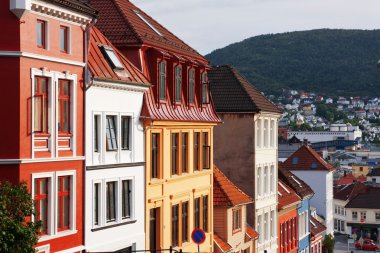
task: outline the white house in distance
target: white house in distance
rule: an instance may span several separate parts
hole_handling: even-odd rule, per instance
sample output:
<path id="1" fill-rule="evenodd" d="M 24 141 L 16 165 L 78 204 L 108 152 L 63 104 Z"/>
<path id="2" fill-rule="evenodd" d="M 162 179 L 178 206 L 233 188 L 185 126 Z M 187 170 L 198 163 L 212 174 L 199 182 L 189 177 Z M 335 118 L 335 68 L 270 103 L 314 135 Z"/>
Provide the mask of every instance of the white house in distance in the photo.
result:
<path id="1" fill-rule="evenodd" d="M 310 201 L 310 205 L 317 209 L 317 213 L 325 219 L 326 233 L 329 234 L 329 233 L 333 234 L 333 172 L 335 169 L 332 165 L 327 162 L 316 152 L 311 147 L 304 145 L 291 155 L 283 164 L 282 168 L 289 170 L 311 187 L 315 193 L 313 197 Z"/>
<path id="2" fill-rule="evenodd" d="M 368 181 L 375 183 L 380 184 L 380 167 L 376 168 L 373 168 L 367 175 L 367 177 Z"/>
<path id="3" fill-rule="evenodd" d="M 137 70 L 101 33 L 95 26 L 91 32 L 88 61 L 91 80 L 86 87 L 86 141 L 85 220 L 85 244 L 87 252 L 129 252 L 133 250 L 145 248 L 144 191 L 145 187 L 144 174 L 144 147 L 143 128 L 140 122 L 140 113 L 142 106 L 144 92 L 148 89 L 149 85 L 142 73 Z"/>

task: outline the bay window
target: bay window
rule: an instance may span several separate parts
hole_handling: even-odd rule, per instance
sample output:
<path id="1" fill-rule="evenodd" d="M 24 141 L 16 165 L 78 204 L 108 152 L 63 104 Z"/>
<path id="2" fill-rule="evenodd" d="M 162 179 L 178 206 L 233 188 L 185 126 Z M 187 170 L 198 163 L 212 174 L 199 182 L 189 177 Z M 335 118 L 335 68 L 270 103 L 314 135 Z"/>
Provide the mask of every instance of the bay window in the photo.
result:
<path id="1" fill-rule="evenodd" d="M 63 133 L 67 134 L 70 133 L 70 85 L 70 81 L 66 80 L 59 80 L 58 93 L 58 129 L 59 133 Z"/>
<path id="2" fill-rule="evenodd" d="M 107 142 L 106 143 L 107 147 L 107 151 L 116 151 L 118 146 L 117 145 L 117 138 L 116 119 L 117 121 L 116 116 L 112 116 L 108 115 L 106 118 L 106 138 Z"/>
<path id="3" fill-rule="evenodd" d="M 116 221 L 116 195 L 117 183 L 114 181 L 110 182 L 107 182 L 106 185 L 106 222 L 111 222 Z"/>
<path id="4" fill-rule="evenodd" d="M 42 222 L 42 226 L 40 231 L 42 234 L 46 234 L 48 230 L 48 200 L 49 190 L 48 192 L 49 184 L 49 179 L 47 178 L 39 178 L 34 180 L 34 208 L 36 215 L 36 220 L 38 220 Z"/>
<path id="5" fill-rule="evenodd" d="M 33 120 L 34 124 L 33 125 L 35 134 L 36 133 L 48 133 L 48 93 L 49 95 L 48 86 L 48 78 L 44 77 L 37 77 L 37 75 L 34 79 L 34 118 Z"/>
<path id="6" fill-rule="evenodd" d="M 165 100 L 166 98 L 166 63 L 163 61 L 159 63 L 159 96 L 160 100 Z"/>
<path id="7" fill-rule="evenodd" d="M 58 177 L 58 203 L 57 201 L 58 207 L 57 205 L 58 213 L 57 211 L 58 217 L 57 216 L 58 223 L 58 231 L 68 230 L 69 229 L 70 209 L 70 176 L 62 176 Z"/>
<path id="8" fill-rule="evenodd" d="M 189 103 L 192 104 L 194 103 L 195 84 L 195 71 L 194 69 L 190 69 L 189 72 L 189 76 L 188 80 L 189 86 Z"/>
<path id="9" fill-rule="evenodd" d="M 181 102 L 181 91 L 182 75 L 182 71 L 181 66 L 177 65 L 175 69 L 175 102 Z"/>

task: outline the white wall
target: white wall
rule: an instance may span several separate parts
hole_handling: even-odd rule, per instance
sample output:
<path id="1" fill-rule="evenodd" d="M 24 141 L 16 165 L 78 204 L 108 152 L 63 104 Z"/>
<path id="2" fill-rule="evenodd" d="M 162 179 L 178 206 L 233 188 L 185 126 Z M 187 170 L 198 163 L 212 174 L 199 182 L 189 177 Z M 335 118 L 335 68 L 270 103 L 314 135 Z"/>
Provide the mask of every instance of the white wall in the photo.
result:
<path id="1" fill-rule="evenodd" d="M 288 134 L 288 138 L 292 138 L 294 135 L 299 139 L 301 140 L 306 139 L 312 143 L 319 142 L 336 140 L 338 137 L 342 137 L 346 140 L 354 140 L 359 137 L 360 138 L 362 137 L 362 133 L 361 130 L 357 130 L 359 131 L 343 131 L 345 132 L 339 131 L 289 131 Z"/>
<path id="2" fill-rule="evenodd" d="M 345 211 L 346 212 L 344 208 L 348 201 L 344 201 L 339 199 L 333 199 L 333 218 L 344 222 L 345 230 L 346 234 L 347 233 L 346 220 L 346 215 L 344 215 Z M 337 213 L 335 212 L 336 206 L 339 207 L 343 208 L 343 215 L 342 213 Z M 334 229 L 336 232 L 340 232 L 342 231 L 338 231 Z M 339 212 L 339 210 L 337 211 Z"/>
<path id="3" fill-rule="evenodd" d="M 310 205 L 315 207 L 317 209 L 317 213 L 325 217 L 326 223 L 326 233 L 333 233 L 333 177 L 332 172 L 322 171 L 312 171 L 308 170 L 304 171 L 293 170 L 292 172 L 298 177 L 307 183 L 313 190 L 315 194 L 310 201 Z"/>

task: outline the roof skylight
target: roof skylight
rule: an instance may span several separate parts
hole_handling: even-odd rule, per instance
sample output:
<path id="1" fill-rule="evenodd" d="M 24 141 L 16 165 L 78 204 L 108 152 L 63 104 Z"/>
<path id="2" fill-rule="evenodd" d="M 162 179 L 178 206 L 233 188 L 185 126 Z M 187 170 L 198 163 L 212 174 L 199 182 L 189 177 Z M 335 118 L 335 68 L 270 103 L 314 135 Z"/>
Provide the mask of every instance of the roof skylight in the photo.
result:
<path id="1" fill-rule="evenodd" d="M 119 59 L 116 55 L 112 48 L 111 48 L 107 46 L 101 46 L 102 51 L 103 51 L 105 56 L 106 56 L 108 61 L 113 69 L 124 69 L 124 67 L 122 63 L 121 63 Z"/>
<path id="2" fill-rule="evenodd" d="M 289 194 L 290 194 L 290 191 L 280 182 L 278 182 L 281 187 Z"/>
<path id="3" fill-rule="evenodd" d="M 138 12 L 140 11 L 134 10 L 135 14 L 145 23 L 155 32 L 160 36 L 163 37 L 162 33 L 161 33 L 150 23 Z"/>
<path id="4" fill-rule="evenodd" d="M 301 187 L 302 187 L 301 183 L 297 180 L 296 180 L 294 176 L 291 176 L 292 179 Z"/>

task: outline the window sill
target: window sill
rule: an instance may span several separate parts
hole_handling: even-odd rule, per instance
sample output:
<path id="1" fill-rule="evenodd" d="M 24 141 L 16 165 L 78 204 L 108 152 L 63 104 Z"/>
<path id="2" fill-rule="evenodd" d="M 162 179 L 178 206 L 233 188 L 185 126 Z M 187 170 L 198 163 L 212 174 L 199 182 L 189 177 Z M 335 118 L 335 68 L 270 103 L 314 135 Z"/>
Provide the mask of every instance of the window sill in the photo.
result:
<path id="1" fill-rule="evenodd" d="M 119 223 L 115 222 L 114 221 L 111 225 L 107 225 L 99 227 L 97 227 L 90 230 L 93 232 L 94 232 L 98 231 L 112 228 L 125 225 L 130 224 L 136 223 L 138 221 L 136 220 L 132 220 L 130 219 Z"/>
<path id="2" fill-rule="evenodd" d="M 152 185 L 157 185 L 165 183 L 164 182 L 164 180 L 162 179 L 158 179 L 154 178 L 156 179 L 151 179 L 151 181 L 147 184 Z"/>
<path id="3" fill-rule="evenodd" d="M 242 229 L 240 228 L 236 230 L 234 230 L 232 231 L 232 235 L 234 235 L 240 232 L 242 232 Z"/>
<path id="4" fill-rule="evenodd" d="M 70 133 L 60 133 L 59 132 L 58 137 L 71 137 L 74 135 Z"/>
<path id="5" fill-rule="evenodd" d="M 65 231 L 59 232 L 54 235 L 45 235 L 41 236 L 41 237 L 38 242 L 43 242 L 45 241 L 54 239 L 62 237 L 76 234 L 79 231 L 75 230 L 69 230 Z"/>
<path id="6" fill-rule="evenodd" d="M 34 136 L 37 137 L 49 137 L 52 135 L 49 133 L 34 133 Z"/>

